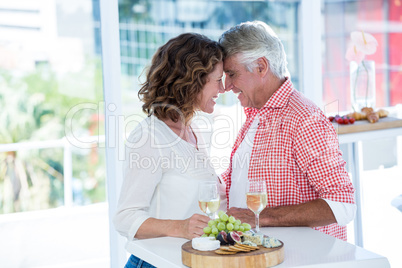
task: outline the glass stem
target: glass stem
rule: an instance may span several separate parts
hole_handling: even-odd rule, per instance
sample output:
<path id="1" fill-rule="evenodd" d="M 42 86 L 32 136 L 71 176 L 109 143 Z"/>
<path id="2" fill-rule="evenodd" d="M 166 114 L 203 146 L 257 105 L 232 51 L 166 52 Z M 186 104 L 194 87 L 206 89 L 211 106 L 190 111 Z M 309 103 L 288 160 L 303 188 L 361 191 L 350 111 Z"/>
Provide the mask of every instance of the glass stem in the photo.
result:
<path id="1" fill-rule="evenodd" d="M 212 212 L 209 216 L 211 220 L 215 220 L 216 216 L 215 218 L 215 211 L 213 214 Z"/>
<path id="2" fill-rule="evenodd" d="M 256 231 L 256 233 L 259 233 L 260 232 L 259 225 L 259 213 L 256 213 L 255 216 Z"/>

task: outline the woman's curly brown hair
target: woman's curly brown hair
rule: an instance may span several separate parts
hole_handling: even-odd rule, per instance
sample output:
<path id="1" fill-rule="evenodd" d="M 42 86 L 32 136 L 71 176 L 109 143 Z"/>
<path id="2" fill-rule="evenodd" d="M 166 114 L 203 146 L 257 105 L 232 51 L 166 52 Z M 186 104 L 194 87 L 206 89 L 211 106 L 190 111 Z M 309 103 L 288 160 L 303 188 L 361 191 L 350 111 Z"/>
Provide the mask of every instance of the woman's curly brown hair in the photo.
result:
<path id="1" fill-rule="evenodd" d="M 144 112 L 149 116 L 153 114 L 159 119 L 170 119 L 176 122 L 181 119 L 186 124 L 191 120 L 198 106 L 198 100 L 203 87 L 207 81 L 207 75 L 213 72 L 215 65 L 223 60 L 223 55 L 222 49 L 218 43 L 203 35 L 192 33 L 184 33 L 170 40 L 164 45 L 159 48 L 153 57 L 151 65 L 147 73 L 145 82 L 139 91 L 138 96 L 144 103 L 142 107 Z"/>

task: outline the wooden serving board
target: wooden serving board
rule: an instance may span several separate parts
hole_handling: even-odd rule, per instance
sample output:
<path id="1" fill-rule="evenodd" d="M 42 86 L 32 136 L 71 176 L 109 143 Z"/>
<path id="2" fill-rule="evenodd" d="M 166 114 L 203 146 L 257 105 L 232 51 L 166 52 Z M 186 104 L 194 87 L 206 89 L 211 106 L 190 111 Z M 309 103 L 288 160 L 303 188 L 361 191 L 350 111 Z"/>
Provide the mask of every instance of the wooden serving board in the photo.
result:
<path id="1" fill-rule="evenodd" d="M 191 240 L 182 245 L 182 260 L 183 264 L 189 267 L 196 268 L 250 268 L 271 267 L 279 264 L 284 261 L 284 245 L 282 241 L 279 241 L 283 244 L 279 247 L 273 248 L 266 248 L 262 246 L 259 246 L 260 249 L 248 252 L 243 252 L 230 255 L 222 255 L 218 254 L 213 251 L 200 251 L 192 248 Z"/>
<path id="2" fill-rule="evenodd" d="M 333 122 L 333 125 L 338 134 L 346 134 L 360 132 L 386 129 L 393 128 L 402 127 L 402 119 L 395 118 L 391 117 L 383 117 L 385 118 L 380 118 L 378 122 L 374 123 L 370 123 L 369 121 L 365 120 L 361 120 L 357 121 L 356 120 L 354 124 L 342 125 Z"/>

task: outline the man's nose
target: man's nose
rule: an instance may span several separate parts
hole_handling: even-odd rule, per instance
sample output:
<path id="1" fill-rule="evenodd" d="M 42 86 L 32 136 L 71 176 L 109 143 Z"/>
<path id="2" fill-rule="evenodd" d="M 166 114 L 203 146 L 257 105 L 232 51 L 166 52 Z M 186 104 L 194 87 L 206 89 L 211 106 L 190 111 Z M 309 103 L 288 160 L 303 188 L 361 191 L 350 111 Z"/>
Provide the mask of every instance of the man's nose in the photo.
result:
<path id="1" fill-rule="evenodd" d="M 220 83 L 218 91 L 220 93 L 225 93 L 225 88 L 223 84 L 224 83 Z"/>
<path id="2" fill-rule="evenodd" d="M 223 90 L 227 91 L 230 91 L 232 88 L 232 84 L 229 77 L 226 77 L 225 80 L 225 89 Z"/>

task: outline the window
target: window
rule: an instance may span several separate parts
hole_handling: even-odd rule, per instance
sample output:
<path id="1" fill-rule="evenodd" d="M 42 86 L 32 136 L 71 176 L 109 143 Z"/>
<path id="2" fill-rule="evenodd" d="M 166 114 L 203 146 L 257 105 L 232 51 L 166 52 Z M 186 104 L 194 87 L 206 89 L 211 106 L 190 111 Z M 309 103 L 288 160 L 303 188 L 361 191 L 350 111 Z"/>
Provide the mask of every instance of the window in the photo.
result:
<path id="1" fill-rule="evenodd" d="M 402 16 L 402 3 L 398 0 L 376 0 L 354 1 L 328 1 L 322 6 L 322 12 L 324 24 L 322 43 L 323 41 L 323 103 L 328 104 L 338 100 L 339 104 L 339 111 L 351 110 L 351 97 L 349 81 L 349 63 L 345 58 L 348 42 L 350 42 L 350 33 L 353 31 L 363 31 L 372 34 L 377 40 L 379 44 L 376 52 L 372 55 L 367 55 L 366 59 L 375 61 L 376 71 L 376 107 L 393 106 L 402 102 L 402 70 L 401 66 L 402 60 L 402 53 L 400 48 L 402 44 L 402 34 L 401 30 Z M 339 112 L 334 110 L 328 112 Z"/>
<path id="2" fill-rule="evenodd" d="M 269 24 L 277 33 L 283 42 L 289 63 L 288 68 L 292 75 L 292 80 L 298 89 L 300 82 L 299 49 L 297 14 L 299 5 L 298 1 L 193 1 L 166 1 L 150 0 L 146 1 L 124 0 L 119 2 L 120 37 L 122 80 L 123 110 L 126 115 L 138 114 L 144 116 L 141 109 L 141 104 L 138 99 L 137 93 L 140 87 L 140 83 L 144 81 L 144 68 L 150 63 L 151 59 L 157 48 L 165 43 L 170 39 L 184 32 L 195 32 L 203 34 L 217 41 L 224 31 L 241 22 L 251 20 L 262 20 Z M 225 105 L 231 105 L 237 102 L 235 96 L 230 93 L 221 96 L 218 100 L 218 104 Z"/>
<path id="3" fill-rule="evenodd" d="M 355 31 L 362 31 L 372 34 L 378 42 L 377 51 L 372 55 L 366 55 L 366 59 L 375 61 L 376 108 L 394 106 L 399 112 L 402 101 L 402 42 L 402 2 L 398 0 L 374 0 L 354 1 L 350 0 L 338 1 L 325 0 L 322 6 L 322 17 L 324 24 L 322 39 L 323 57 L 323 102 L 326 106 L 326 112 L 339 113 L 352 110 L 349 68 L 349 62 L 344 58 L 350 41 L 350 32 Z M 392 242 L 389 249 L 385 246 L 379 246 L 378 237 L 393 237 L 394 241 L 400 239 L 400 212 L 392 205 L 401 193 L 400 171 L 401 137 L 385 138 L 362 142 L 362 154 L 363 166 L 360 174 L 362 194 L 362 204 L 363 240 L 365 248 L 387 257 L 392 266 L 400 266 L 401 260 L 399 252 L 392 251 Z M 341 146 L 342 152 L 347 153 L 347 146 Z M 348 226 L 348 231 L 353 231 L 352 226 Z M 348 155 L 344 153 L 344 159 L 348 159 Z M 348 235 L 348 239 L 353 240 L 353 236 Z M 338 105 L 327 105 L 335 102 Z"/>
<path id="4" fill-rule="evenodd" d="M 0 213 L 7 213 L 51 208 L 62 206 L 81 205 L 105 201 L 105 164 L 103 147 L 98 136 L 104 133 L 102 104 L 103 100 L 100 37 L 100 24 L 94 21 L 93 16 L 99 13 L 99 2 L 85 1 L 36 1 L 1 1 L 0 6 L 0 82 L 0 106 L 2 110 L 0 117 L 0 192 L 9 194 L 0 194 Z M 87 138 L 93 136 L 94 142 L 88 142 Z"/>

